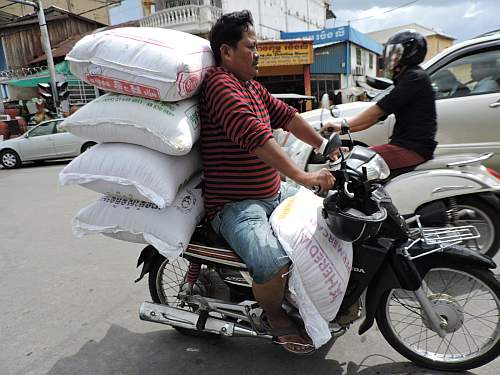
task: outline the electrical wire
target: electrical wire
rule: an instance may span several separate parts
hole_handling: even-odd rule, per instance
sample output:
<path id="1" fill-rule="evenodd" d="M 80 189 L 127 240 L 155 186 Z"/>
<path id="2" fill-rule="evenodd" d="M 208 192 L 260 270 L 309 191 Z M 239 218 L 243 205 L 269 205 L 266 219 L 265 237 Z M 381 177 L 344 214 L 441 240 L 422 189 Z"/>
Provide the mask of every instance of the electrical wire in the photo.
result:
<path id="1" fill-rule="evenodd" d="M 392 8 L 381 13 L 365 17 L 351 20 L 337 20 L 337 22 L 341 21 L 346 22 L 349 24 L 350 23 L 363 20 L 369 19 L 374 17 L 379 16 L 383 14 L 389 13 L 394 11 L 408 6 L 420 1 L 421 0 L 414 0 L 409 2 L 408 2 L 399 6 Z"/>

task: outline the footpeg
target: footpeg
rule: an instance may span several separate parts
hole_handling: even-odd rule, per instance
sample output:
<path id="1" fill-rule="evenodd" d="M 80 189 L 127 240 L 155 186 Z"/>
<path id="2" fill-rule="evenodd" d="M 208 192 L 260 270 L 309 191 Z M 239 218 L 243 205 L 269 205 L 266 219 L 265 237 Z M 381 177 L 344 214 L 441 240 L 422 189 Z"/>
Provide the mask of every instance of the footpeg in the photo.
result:
<path id="1" fill-rule="evenodd" d="M 196 324 L 196 329 L 200 331 L 206 330 L 205 329 L 206 324 L 209 314 L 207 310 L 201 310 L 199 314 L 199 317 Z"/>

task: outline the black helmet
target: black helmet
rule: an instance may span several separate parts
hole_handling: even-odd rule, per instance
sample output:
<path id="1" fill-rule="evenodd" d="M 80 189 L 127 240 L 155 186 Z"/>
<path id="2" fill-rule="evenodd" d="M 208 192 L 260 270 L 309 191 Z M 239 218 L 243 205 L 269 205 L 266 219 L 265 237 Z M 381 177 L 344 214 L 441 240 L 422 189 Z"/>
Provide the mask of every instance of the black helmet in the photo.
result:
<path id="1" fill-rule="evenodd" d="M 365 203 L 364 207 L 360 207 L 358 200 L 346 198 L 341 199 L 337 193 L 325 199 L 323 203 L 323 215 L 329 228 L 335 236 L 345 241 L 352 242 L 361 241 L 369 237 L 377 234 L 383 222 L 387 217 L 387 213 L 385 209 L 379 205 L 376 201 L 370 200 Z"/>
<path id="2" fill-rule="evenodd" d="M 394 78 L 397 76 L 396 71 L 398 71 L 405 66 L 417 65 L 423 61 L 427 52 L 427 42 L 423 35 L 416 31 L 411 29 L 410 29 L 397 32 L 389 38 L 385 46 L 384 55 L 384 65 L 388 78 Z"/>

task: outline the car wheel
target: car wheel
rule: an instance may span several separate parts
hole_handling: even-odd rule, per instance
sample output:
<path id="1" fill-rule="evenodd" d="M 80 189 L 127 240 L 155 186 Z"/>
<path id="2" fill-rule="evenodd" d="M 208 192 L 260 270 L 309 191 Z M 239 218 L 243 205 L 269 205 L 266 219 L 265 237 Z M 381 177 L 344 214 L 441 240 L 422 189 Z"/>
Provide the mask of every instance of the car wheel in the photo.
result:
<path id="1" fill-rule="evenodd" d="M 81 149 L 81 153 L 85 152 L 86 151 L 97 144 L 96 142 L 86 142 L 82 147 Z"/>
<path id="2" fill-rule="evenodd" d="M 0 153 L 0 162 L 3 166 L 3 167 L 7 169 L 11 169 L 18 168 L 21 164 L 21 160 L 19 156 L 15 151 L 11 150 L 5 150 Z"/>

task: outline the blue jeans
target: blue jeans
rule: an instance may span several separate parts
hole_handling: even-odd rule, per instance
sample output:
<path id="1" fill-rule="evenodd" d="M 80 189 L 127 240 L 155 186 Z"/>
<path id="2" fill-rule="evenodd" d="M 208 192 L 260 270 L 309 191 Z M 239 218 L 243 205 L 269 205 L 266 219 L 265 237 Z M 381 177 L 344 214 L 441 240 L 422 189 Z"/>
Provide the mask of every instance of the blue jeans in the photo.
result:
<path id="1" fill-rule="evenodd" d="M 216 233 L 222 236 L 245 263 L 254 281 L 259 284 L 266 283 L 276 276 L 279 270 L 289 264 L 290 260 L 275 235 L 269 222 L 269 217 L 276 207 L 284 200 L 298 192 L 296 187 L 282 183 L 279 194 L 273 198 L 256 200 L 252 199 L 232 202 L 224 206 L 212 219 L 211 224 Z"/>

